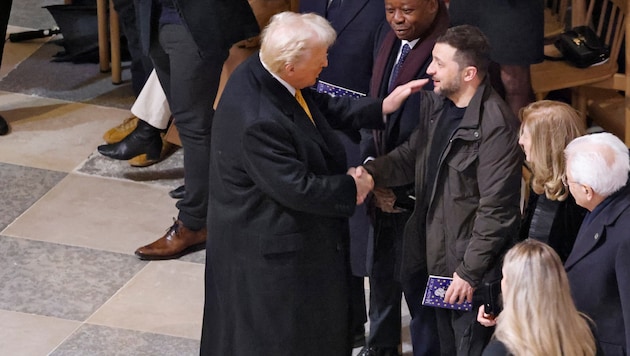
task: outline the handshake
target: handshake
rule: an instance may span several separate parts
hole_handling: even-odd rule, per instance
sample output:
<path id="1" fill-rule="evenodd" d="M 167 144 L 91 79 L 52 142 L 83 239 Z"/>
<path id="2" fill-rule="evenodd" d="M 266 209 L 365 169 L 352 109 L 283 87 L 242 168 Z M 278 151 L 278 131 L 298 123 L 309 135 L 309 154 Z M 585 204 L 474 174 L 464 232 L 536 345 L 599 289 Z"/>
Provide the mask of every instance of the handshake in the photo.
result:
<path id="1" fill-rule="evenodd" d="M 369 172 L 362 166 L 348 168 L 347 174 L 353 177 L 357 190 L 357 206 L 363 203 L 370 192 L 373 192 L 373 202 L 376 207 L 387 213 L 399 213 L 409 209 L 413 210 L 413 204 L 410 208 L 402 203 L 397 204 L 397 196 L 393 189 L 381 187 L 375 187 L 373 178 Z M 413 192 L 409 193 L 407 191 L 404 195 L 414 194 Z M 409 197 L 415 200 L 413 196 Z"/>
<path id="2" fill-rule="evenodd" d="M 367 196 L 374 187 L 374 181 L 372 176 L 362 165 L 357 167 L 352 167 L 348 169 L 347 174 L 353 178 L 355 182 L 357 193 L 357 205 L 362 204 Z"/>

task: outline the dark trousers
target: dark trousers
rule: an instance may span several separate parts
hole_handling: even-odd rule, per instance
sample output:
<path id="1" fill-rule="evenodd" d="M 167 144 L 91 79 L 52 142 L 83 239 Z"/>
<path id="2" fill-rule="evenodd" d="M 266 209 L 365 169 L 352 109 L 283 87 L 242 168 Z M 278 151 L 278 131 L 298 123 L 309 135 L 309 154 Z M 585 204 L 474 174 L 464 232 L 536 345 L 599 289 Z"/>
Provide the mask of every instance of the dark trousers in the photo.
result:
<path id="1" fill-rule="evenodd" d="M 113 0 L 114 7 L 119 16 L 122 29 L 127 41 L 127 48 L 131 57 L 131 64 L 130 68 L 132 80 L 132 87 L 136 95 L 139 94 L 153 68 L 150 58 L 143 54 L 140 42 L 140 37 L 139 28 L 137 24 L 135 6 L 134 1 L 124 0 Z"/>
<path id="2" fill-rule="evenodd" d="M 440 339 L 438 335 L 438 325 L 436 319 L 436 311 L 438 308 L 423 306 L 422 301 L 428 278 L 426 271 L 417 271 L 412 274 L 405 277 L 402 287 L 409 310 L 412 318 L 410 324 L 410 331 L 412 342 L 414 356 L 431 356 L 440 355 Z M 443 352 L 442 355 L 448 355 Z"/>
<path id="3" fill-rule="evenodd" d="M 180 136 L 184 153 L 184 179 L 187 193 L 176 205 L 179 210 L 178 218 L 189 229 L 198 230 L 206 226 L 206 221 L 208 202 L 208 193 L 211 121 L 214 113 L 213 105 L 218 89 L 223 63 L 228 55 L 228 49 L 217 48 L 215 55 L 206 55 L 202 57 L 190 34 L 183 25 L 167 24 L 160 27 L 158 36 L 159 40 L 151 43 L 150 55 L 160 82 L 166 94 L 173 117 Z"/>
<path id="4" fill-rule="evenodd" d="M 402 238 L 404 226 L 409 216 L 409 213 L 390 214 L 379 211 L 376 214 L 374 226 L 374 248 L 372 268 L 369 274 L 370 288 L 369 310 L 370 330 L 368 341 L 369 346 L 397 348 L 401 339 L 401 307 L 402 289 L 399 279 L 399 269 L 402 252 Z"/>
<path id="5" fill-rule="evenodd" d="M 2 59 L 5 41 L 6 35 L 10 14 L 12 4 L 12 0 L 4 0 L 0 2 L 0 39 L 3 43 L 0 43 L 0 64 Z"/>
<path id="6" fill-rule="evenodd" d="M 447 309 L 435 308 L 441 349 L 443 356 L 472 356 L 481 355 L 485 347 L 488 343 L 494 331 L 494 328 L 485 327 L 477 322 L 477 311 L 481 303 L 481 299 L 480 292 L 476 292 L 473 297 L 473 307 L 472 311 L 464 312 Z"/>

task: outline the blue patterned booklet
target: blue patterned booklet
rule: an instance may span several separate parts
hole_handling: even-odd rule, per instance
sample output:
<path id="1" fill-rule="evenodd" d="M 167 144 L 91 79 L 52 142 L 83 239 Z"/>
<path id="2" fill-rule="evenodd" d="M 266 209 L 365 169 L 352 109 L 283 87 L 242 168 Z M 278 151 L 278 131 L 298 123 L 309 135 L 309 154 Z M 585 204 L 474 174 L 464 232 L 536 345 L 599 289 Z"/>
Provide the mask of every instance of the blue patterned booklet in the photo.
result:
<path id="1" fill-rule="evenodd" d="M 334 97 L 340 97 L 338 96 L 347 97 L 358 98 L 366 96 L 366 94 L 355 91 L 323 81 L 319 80 L 317 84 L 317 89 L 316 87 L 317 92 L 324 93 L 328 94 Z"/>
<path id="2" fill-rule="evenodd" d="M 457 304 L 445 303 L 444 298 L 448 287 L 452 281 L 453 278 L 430 275 L 427 284 L 422 302 L 422 305 L 464 311 L 472 311 L 472 303 L 468 302 L 467 301 L 461 304 Z"/>

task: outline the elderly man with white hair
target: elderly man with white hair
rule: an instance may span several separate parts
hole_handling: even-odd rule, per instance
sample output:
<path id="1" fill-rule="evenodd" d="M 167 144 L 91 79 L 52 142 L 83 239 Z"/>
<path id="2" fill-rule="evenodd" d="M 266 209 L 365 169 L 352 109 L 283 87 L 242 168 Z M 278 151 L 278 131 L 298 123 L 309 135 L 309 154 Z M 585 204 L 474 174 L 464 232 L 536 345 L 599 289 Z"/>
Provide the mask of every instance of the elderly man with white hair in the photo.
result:
<path id="1" fill-rule="evenodd" d="M 630 184 L 628 184 L 628 174 L 630 170 L 630 161 L 628 149 L 623 142 L 610 133 L 598 133 L 577 138 L 570 143 L 565 150 L 567 162 L 565 183 L 578 204 L 589 210 L 582 224 L 572 251 L 565 264 L 575 302 L 578 309 L 588 315 L 596 323 L 595 334 L 605 355 L 627 355 L 630 342 Z"/>

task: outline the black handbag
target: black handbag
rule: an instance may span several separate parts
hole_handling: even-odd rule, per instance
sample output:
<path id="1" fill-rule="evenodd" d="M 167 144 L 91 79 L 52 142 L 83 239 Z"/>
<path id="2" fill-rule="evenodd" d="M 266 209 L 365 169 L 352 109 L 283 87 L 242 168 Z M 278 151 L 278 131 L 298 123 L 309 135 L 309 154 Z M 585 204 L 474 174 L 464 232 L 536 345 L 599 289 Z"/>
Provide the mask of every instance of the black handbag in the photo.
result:
<path id="1" fill-rule="evenodd" d="M 578 26 L 561 34 L 554 44 L 563 55 L 563 58 L 573 65 L 579 68 L 584 68 L 606 61 L 610 55 L 610 49 L 597 35 L 589 26 Z"/>

